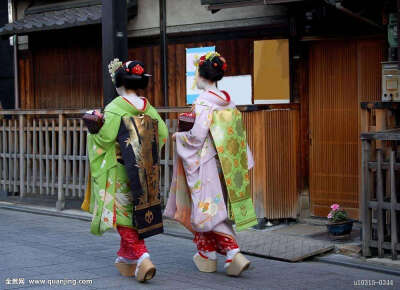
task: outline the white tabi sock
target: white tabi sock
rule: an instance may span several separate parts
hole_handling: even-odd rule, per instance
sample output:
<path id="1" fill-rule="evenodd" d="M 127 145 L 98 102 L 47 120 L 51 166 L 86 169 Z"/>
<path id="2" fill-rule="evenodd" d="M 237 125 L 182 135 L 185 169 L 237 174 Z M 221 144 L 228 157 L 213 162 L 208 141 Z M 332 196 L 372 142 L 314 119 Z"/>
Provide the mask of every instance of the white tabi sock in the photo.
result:
<path id="1" fill-rule="evenodd" d="M 115 259 L 115 263 L 119 263 L 132 264 L 137 264 L 137 260 L 125 258 L 120 256 L 117 256 L 116 261 Z"/>
<path id="2" fill-rule="evenodd" d="M 217 259 L 216 252 L 217 251 L 200 251 L 199 249 L 199 254 L 200 254 L 207 257 L 208 259 L 215 260 Z"/>
<path id="3" fill-rule="evenodd" d="M 227 251 L 226 257 L 226 261 L 224 265 L 224 268 L 230 267 L 229 266 L 231 263 L 235 255 L 240 252 L 240 249 L 238 248 L 235 249 Z"/>
<path id="4" fill-rule="evenodd" d="M 135 276 L 137 276 L 139 269 L 140 265 L 144 260 L 148 258 L 149 260 L 150 258 L 150 256 L 147 252 L 143 254 L 142 255 L 137 261 L 137 266 L 135 272 Z"/>

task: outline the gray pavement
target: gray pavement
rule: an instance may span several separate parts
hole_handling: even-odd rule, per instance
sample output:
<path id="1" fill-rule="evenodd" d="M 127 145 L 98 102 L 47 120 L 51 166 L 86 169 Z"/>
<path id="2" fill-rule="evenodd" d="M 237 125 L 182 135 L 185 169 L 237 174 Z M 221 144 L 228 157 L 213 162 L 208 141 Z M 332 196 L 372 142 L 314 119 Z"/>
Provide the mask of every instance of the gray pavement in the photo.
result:
<path id="1" fill-rule="evenodd" d="M 157 269 L 157 276 L 147 284 L 139 284 L 132 278 L 121 277 L 113 265 L 115 254 L 119 246 L 119 237 L 117 233 L 110 232 L 101 237 L 94 236 L 89 233 L 89 223 L 86 221 L 0 209 L 0 289 L 15 289 L 19 288 L 40 289 L 181 289 L 361 289 L 373 287 L 353 286 L 359 280 L 365 280 L 369 283 L 376 283 L 374 288 L 400 289 L 400 277 L 381 273 L 316 262 L 290 263 L 249 256 L 252 263 L 251 269 L 239 278 L 227 277 L 223 271 L 223 260 L 221 256 L 218 273 L 198 273 L 191 259 L 196 247 L 190 240 L 165 235 L 161 235 L 147 239 L 147 244 Z M 393 281 L 394 286 L 378 286 L 386 281 Z M 78 285 L 79 280 L 89 280 L 89 285 Z M 60 282 L 68 285 L 55 286 Z M 35 285 L 30 284 L 30 279 Z"/>

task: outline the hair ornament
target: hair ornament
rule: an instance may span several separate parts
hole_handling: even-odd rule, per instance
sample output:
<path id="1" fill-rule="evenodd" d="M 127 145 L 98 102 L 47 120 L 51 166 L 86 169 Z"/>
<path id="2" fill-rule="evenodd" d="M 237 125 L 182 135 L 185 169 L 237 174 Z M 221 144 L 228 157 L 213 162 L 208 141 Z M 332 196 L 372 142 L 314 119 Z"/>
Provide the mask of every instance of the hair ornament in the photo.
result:
<path id="1" fill-rule="evenodd" d="M 123 66 L 123 63 L 117 58 L 116 58 L 110 62 L 108 66 L 108 68 L 110 75 L 112 79 L 112 82 L 115 83 L 115 74 L 117 70 Z"/>
<path id="2" fill-rule="evenodd" d="M 139 64 L 138 64 L 132 68 L 130 72 L 132 73 L 130 74 L 141 75 L 139 76 L 143 75 L 144 71 L 144 68 Z"/>

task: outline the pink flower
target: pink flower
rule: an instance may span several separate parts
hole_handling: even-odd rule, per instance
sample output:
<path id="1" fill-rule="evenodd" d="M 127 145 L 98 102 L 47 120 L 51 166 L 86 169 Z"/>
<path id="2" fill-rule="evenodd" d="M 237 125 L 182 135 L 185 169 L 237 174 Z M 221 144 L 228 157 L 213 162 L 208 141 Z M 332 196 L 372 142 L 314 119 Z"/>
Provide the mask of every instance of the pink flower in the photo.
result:
<path id="1" fill-rule="evenodd" d="M 329 219 L 333 218 L 333 217 L 332 213 L 329 213 L 327 217 Z"/>
<path id="2" fill-rule="evenodd" d="M 340 207 L 340 205 L 338 204 L 332 204 L 331 207 L 332 210 L 335 211 L 339 209 Z"/>

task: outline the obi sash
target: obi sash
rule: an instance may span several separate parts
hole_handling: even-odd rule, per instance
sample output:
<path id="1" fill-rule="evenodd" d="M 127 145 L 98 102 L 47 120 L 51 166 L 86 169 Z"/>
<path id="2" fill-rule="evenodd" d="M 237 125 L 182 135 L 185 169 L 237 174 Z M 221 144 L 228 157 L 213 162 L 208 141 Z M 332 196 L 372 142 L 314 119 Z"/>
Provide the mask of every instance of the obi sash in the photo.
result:
<path id="1" fill-rule="evenodd" d="M 121 123 L 117 138 L 119 145 L 124 166 L 125 166 L 133 199 L 133 226 L 137 229 L 140 240 L 163 232 L 162 214 L 160 196 L 159 177 L 160 171 L 158 129 L 158 121 L 146 115 L 138 115 L 140 116 L 122 117 Z"/>
<path id="2" fill-rule="evenodd" d="M 235 221 L 237 231 L 243 230 L 257 224 L 256 216 L 252 200 L 251 193 L 248 169 L 246 133 L 243 124 L 241 113 L 236 109 L 232 109 L 218 110 L 213 112 L 213 118 L 210 129 L 221 165 L 230 205 L 228 208 L 230 217 Z"/>

